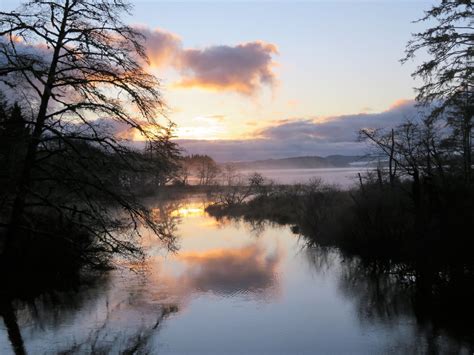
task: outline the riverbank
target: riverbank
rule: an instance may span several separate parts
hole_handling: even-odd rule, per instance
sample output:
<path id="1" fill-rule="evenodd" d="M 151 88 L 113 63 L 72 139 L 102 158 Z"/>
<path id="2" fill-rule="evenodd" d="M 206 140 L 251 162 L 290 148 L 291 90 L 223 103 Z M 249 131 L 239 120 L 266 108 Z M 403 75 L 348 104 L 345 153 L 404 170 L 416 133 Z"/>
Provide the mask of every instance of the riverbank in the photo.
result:
<path id="1" fill-rule="evenodd" d="M 337 248 L 347 259 L 358 258 L 365 265 L 371 265 L 380 272 L 395 278 L 422 295 L 420 299 L 428 300 L 432 304 L 442 307 L 447 320 L 455 312 L 465 312 L 474 316 L 474 307 L 471 301 L 474 297 L 474 261 L 472 254 L 474 243 L 469 231 L 474 230 L 474 210 L 471 190 L 450 185 L 448 190 L 436 190 L 437 201 L 429 199 L 426 191 L 422 192 L 421 207 L 416 205 L 412 197 L 412 182 L 400 182 L 394 187 L 376 182 L 364 182 L 360 187 L 345 191 L 319 183 L 286 187 L 256 195 L 240 203 L 230 204 L 214 203 L 205 210 L 218 219 L 240 219 L 255 224 L 273 223 L 290 226 L 293 232 L 300 235 L 308 246 Z M 461 309 L 451 303 L 454 297 L 461 305 Z"/>
<path id="2" fill-rule="evenodd" d="M 403 262 L 415 262 L 422 257 L 429 256 L 447 264 L 463 261 L 470 262 L 474 241 L 465 232 L 474 229 L 474 189 L 453 183 L 442 186 L 423 184 L 419 191 L 413 191 L 413 183 L 409 180 L 399 181 L 392 186 L 388 183 L 366 179 L 357 187 L 345 190 L 315 180 L 308 184 L 265 186 L 258 187 L 251 196 L 240 201 L 221 198 L 207 208 L 207 212 L 216 217 L 242 218 L 248 221 L 261 221 L 266 220 L 280 224 L 291 225 L 295 231 L 305 236 L 309 243 L 325 246 L 334 246 L 366 258 L 375 259 L 387 259 Z"/>

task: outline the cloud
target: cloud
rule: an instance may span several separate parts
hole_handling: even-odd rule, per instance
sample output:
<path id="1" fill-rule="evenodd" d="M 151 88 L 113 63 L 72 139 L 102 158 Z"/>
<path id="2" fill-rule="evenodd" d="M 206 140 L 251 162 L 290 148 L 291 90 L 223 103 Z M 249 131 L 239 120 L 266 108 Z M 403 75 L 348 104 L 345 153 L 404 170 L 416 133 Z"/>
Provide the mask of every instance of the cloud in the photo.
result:
<path id="1" fill-rule="evenodd" d="M 170 65 L 178 60 L 182 50 L 182 43 L 180 37 L 176 35 L 158 28 L 152 30 L 144 26 L 140 26 L 136 28 L 146 37 L 146 50 L 150 61 L 150 65 L 154 67 L 162 67 Z"/>
<path id="2" fill-rule="evenodd" d="M 267 139 L 275 139 L 279 140 L 292 139 L 306 141 L 308 140 L 323 143 L 330 143 L 351 142 L 356 140 L 358 131 L 363 128 L 381 128 L 398 124 L 410 117 L 416 116 L 417 112 L 413 101 L 407 100 L 402 102 L 398 101 L 390 106 L 389 110 L 379 113 L 363 113 L 351 115 L 345 115 L 327 118 L 322 121 L 315 119 L 284 120 L 278 125 L 265 128 L 258 132 L 258 136 Z"/>
<path id="3" fill-rule="evenodd" d="M 252 42 L 235 46 L 215 46 L 206 48 L 202 50 L 196 49 L 191 49 L 183 51 L 181 58 L 180 64 L 183 75 L 183 79 L 177 84 L 180 87 L 199 87 L 214 90 L 226 90 L 235 91 L 246 95 L 250 95 L 254 93 L 264 85 L 273 86 L 276 82 L 276 77 L 272 70 L 273 64 L 272 55 L 279 53 L 275 45 L 262 42 Z"/>
<path id="4" fill-rule="evenodd" d="M 252 95 L 265 86 L 273 87 L 277 81 L 273 68 L 275 64 L 272 57 L 278 54 L 278 49 L 274 44 L 258 41 L 240 44 L 234 46 L 224 45 L 211 46 L 201 49 L 185 49 L 179 36 L 160 29 L 152 30 L 146 27 L 136 27 L 146 38 L 146 46 L 151 65 L 155 67 L 171 66 L 181 74 L 181 79 L 173 86 L 181 88 L 198 88 L 215 91 L 232 91 L 247 95 Z"/>
<path id="5" fill-rule="evenodd" d="M 406 100 L 404 103 L 390 106 L 388 110 L 378 113 L 363 113 L 323 118 L 284 119 L 273 121 L 267 127 L 256 129 L 253 134 L 253 138 L 232 140 L 217 140 L 179 139 L 175 141 L 184 149 L 187 154 L 208 154 L 219 162 L 236 161 L 248 161 L 273 158 L 280 158 L 300 156 L 324 156 L 336 154 L 351 155 L 358 155 L 367 153 L 367 145 L 358 141 L 358 131 L 363 128 L 390 128 L 402 123 L 408 119 L 421 117 L 422 113 L 413 100 Z M 217 120 L 213 123 L 219 123 L 220 116 L 197 117 L 198 122 L 203 122 L 201 127 L 178 127 L 178 136 L 185 137 L 195 137 L 201 130 L 203 136 L 209 137 L 216 136 L 218 132 L 210 131 L 208 120 Z M 139 142 L 132 140 L 137 139 L 138 135 L 132 134 L 128 127 L 111 120 L 98 120 L 96 124 L 109 125 L 117 137 L 132 139 L 131 144 L 138 148 L 142 147 Z M 225 126 L 218 126 L 219 130 L 225 130 Z M 248 121 L 251 125 L 257 122 Z"/>
<path id="6" fill-rule="evenodd" d="M 0 75 L 4 76 L 4 73 L 14 72 L 17 67 L 10 63 L 23 61 L 27 62 L 34 63 L 36 69 L 39 70 L 41 69 L 46 70 L 50 59 L 53 53 L 51 49 L 42 43 L 31 44 L 25 41 L 23 36 L 13 35 L 10 37 L 5 35 L 0 37 L 0 69 L 1 67 Z M 12 86 L 22 85 L 22 81 L 16 80 L 16 83 Z M 8 79 L 4 78 L 4 82 L 8 81 Z M 9 90 L 14 94 L 15 90 Z"/>
<path id="7" fill-rule="evenodd" d="M 213 141 L 191 140 L 178 140 L 179 144 L 190 154 L 208 154 L 219 161 L 240 161 L 310 155 L 325 156 L 335 154 L 353 155 L 364 154 L 368 148 L 365 144 L 357 141 L 358 131 L 363 128 L 388 128 L 396 126 L 409 118 L 414 118 L 420 115 L 419 110 L 410 99 L 401 104 L 393 105 L 386 111 L 378 113 L 365 113 L 330 117 L 323 120 L 302 118 L 303 119 L 290 119 L 275 121 L 272 125 L 255 131 L 253 139 L 243 140 L 225 140 Z"/>
<path id="8" fill-rule="evenodd" d="M 406 99 L 399 99 L 395 101 L 390 105 L 389 110 L 394 110 L 398 108 L 403 108 L 403 107 L 414 103 L 414 100 Z"/>
<path id="9" fill-rule="evenodd" d="M 156 68 L 173 68 L 182 76 L 173 86 L 181 88 L 198 88 L 215 91 L 231 91 L 246 95 L 253 95 L 265 87 L 273 88 L 277 81 L 276 75 L 273 70 L 276 64 L 272 58 L 279 53 L 276 45 L 261 41 L 254 41 L 233 46 L 227 45 L 215 45 L 200 49 L 183 47 L 182 39 L 177 35 L 159 28 L 154 29 L 141 25 L 137 25 L 133 27 L 146 38 L 145 46 L 150 62 L 150 66 Z M 22 54 L 36 55 L 40 59 L 53 53 L 44 45 L 29 46 L 25 45 L 21 37 L 15 36 L 12 40 Z M 7 38 L 0 36 L 0 47 L 8 44 Z"/>

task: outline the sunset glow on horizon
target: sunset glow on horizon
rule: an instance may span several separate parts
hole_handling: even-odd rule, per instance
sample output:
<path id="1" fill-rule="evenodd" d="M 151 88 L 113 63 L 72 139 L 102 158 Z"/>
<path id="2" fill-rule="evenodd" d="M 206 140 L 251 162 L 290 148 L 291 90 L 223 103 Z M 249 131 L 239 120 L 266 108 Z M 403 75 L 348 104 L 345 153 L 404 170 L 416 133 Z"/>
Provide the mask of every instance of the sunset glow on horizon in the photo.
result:
<path id="1" fill-rule="evenodd" d="M 290 156 L 297 145 L 304 154 L 314 155 L 335 154 L 356 154 L 353 133 L 362 127 L 364 120 L 377 121 L 379 116 L 389 116 L 395 124 L 403 118 L 389 114 L 402 108 L 404 115 L 414 115 L 413 101 L 417 84 L 410 75 L 417 63 L 410 63 L 402 66 L 399 61 L 412 32 L 422 26 L 411 22 L 433 3 L 427 0 L 414 2 L 382 0 L 378 1 L 326 1 L 302 2 L 295 6 L 290 2 L 256 2 L 251 4 L 217 1 L 212 3 L 194 2 L 177 3 L 173 2 L 134 1 L 133 15 L 126 20 L 146 37 L 146 49 L 150 62 L 148 70 L 160 79 L 162 95 L 166 105 L 166 118 L 176 124 L 174 136 L 189 153 L 210 153 L 218 146 L 205 143 L 234 144 L 240 142 L 264 142 L 265 146 L 253 147 L 265 157 Z M 145 139 L 137 132 L 120 132 L 118 136 L 140 142 Z M 2 0 L 2 7 L 16 8 L 18 0 Z M 303 137 L 316 141 L 302 143 L 301 131 L 310 132 Z M 331 130 L 326 128 L 337 123 L 338 127 Z M 344 140 L 337 138 L 346 130 Z M 198 148 L 195 141 L 202 142 Z"/>

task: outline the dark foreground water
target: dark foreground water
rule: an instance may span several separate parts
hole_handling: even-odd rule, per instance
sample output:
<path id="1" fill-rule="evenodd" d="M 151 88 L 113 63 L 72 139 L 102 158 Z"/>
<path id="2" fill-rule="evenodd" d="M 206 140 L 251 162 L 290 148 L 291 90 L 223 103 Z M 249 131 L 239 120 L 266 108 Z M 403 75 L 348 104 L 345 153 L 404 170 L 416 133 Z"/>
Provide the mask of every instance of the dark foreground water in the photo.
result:
<path id="1" fill-rule="evenodd" d="M 139 272 L 116 270 L 95 283 L 72 291 L 46 294 L 31 302 L 15 300 L 1 307 L 0 338 L 0 354 L 20 353 L 23 349 L 32 354 L 78 353 L 197 354 L 302 354 L 471 353 L 474 349 L 467 338 L 435 324 L 426 317 L 422 320 L 415 314 L 411 295 L 391 278 L 366 269 L 356 260 L 344 260 L 335 250 L 307 249 L 302 241 L 286 227 L 252 225 L 241 222 L 219 222 L 204 213 L 205 202 L 193 199 L 156 206 L 161 212 L 179 220 L 177 228 L 181 250 L 175 254 L 167 254 L 151 239 L 146 241 L 151 258 Z"/>

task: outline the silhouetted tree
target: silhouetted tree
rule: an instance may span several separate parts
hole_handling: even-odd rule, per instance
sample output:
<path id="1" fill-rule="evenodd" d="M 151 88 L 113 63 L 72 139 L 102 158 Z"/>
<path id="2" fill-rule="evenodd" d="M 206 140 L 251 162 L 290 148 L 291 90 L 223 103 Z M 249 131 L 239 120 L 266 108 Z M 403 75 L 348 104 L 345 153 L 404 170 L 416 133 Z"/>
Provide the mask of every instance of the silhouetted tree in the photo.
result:
<path id="1" fill-rule="evenodd" d="M 173 179 L 174 184 L 178 185 L 185 186 L 189 184 L 189 179 L 191 174 L 191 170 L 186 159 L 182 158 L 178 160 L 177 169 L 174 175 L 174 181 Z"/>
<path id="2" fill-rule="evenodd" d="M 197 170 L 196 170 L 199 181 L 199 185 L 208 186 L 215 184 L 217 178 L 220 171 L 219 167 L 215 161 L 210 157 L 205 155 L 203 156 L 194 156 L 193 159 L 195 162 Z"/>
<path id="3" fill-rule="evenodd" d="M 463 160 L 463 171 L 466 182 L 470 182 L 472 177 L 472 151 L 473 101 L 474 69 L 473 65 L 474 45 L 473 24 L 474 8 L 471 0 L 443 0 L 424 13 L 426 15 L 417 21 L 431 21 L 435 25 L 422 32 L 414 34 L 406 49 L 406 55 L 402 62 L 413 59 L 419 51 L 428 52 L 429 59 L 420 65 L 412 75 L 423 79 L 423 85 L 417 89 L 417 101 L 424 105 L 431 105 L 432 111 L 429 120 L 435 120 L 445 113 L 449 118 L 447 122 L 453 129 L 451 139 L 460 148 Z"/>
<path id="4" fill-rule="evenodd" d="M 145 71 L 143 65 L 147 62 L 142 35 L 121 21 L 121 13 L 129 13 L 131 5 L 123 0 L 66 0 L 56 1 L 36 0 L 27 2 L 16 11 L 0 13 L 0 80 L 9 87 L 27 97 L 34 113 L 28 119 L 31 123 L 31 132 L 12 195 L 9 201 L 10 213 L 6 243 L 6 251 L 14 250 L 19 234 L 36 230 L 38 209 L 45 215 L 54 216 L 64 224 L 75 226 L 96 236 L 96 241 L 88 249 L 104 252 L 121 252 L 133 254 L 139 250 L 136 244 L 118 237 L 114 232 L 130 228 L 134 236 L 141 222 L 164 238 L 159 225 L 148 210 L 134 200 L 130 190 L 122 183 L 124 172 L 135 168 L 132 162 L 135 155 L 110 132 L 92 119 L 101 118 L 125 124 L 137 130 L 153 142 L 162 139 L 162 130 L 156 119 L 162 104 L 157 79 Z M 129 216 L 128 220 L 114 208 L 118 205 Z"/>
<path id="5" fill-rule="evenodd" d="M 3 93 L 0 92 L 0 166 L 2 167 L 0 171 L 0 201 L 4 201 L 6 197 L 6 193 L 10 192 L 15 186 L 15 182 L 18 177 L 19 163 L 23 160 L 29 135 L 29 130 L 21 109 L 17 102 L 12 107 L 4 98 Z"/>
<path id="6" fill-rule="evenodd" d="M 221 170 L 222 179 L 222 183 L 228 185 L 226 186 L 231 186 L 236 183 L 240 176 L 234 163 L 226 163 Z"/>
<path id="7" fill-rule="evenodd" d="M 179 167 L 179 161 L 181 157 L 181 153 L 180 149 L 176 143 L 172 141 L 173 135 L 172 136 L 174 125 L 171 124 L 169 127 L 163 128 L 163 132 L 161 136 L 147 142 L 145 150 L 146 169 L 147 173 L 151 175 L 151 181 L 154 186 L 163 186 L 176 178 L 176 173 Z"/>

